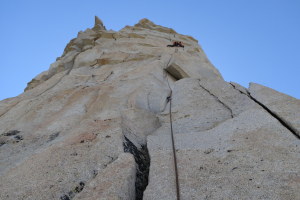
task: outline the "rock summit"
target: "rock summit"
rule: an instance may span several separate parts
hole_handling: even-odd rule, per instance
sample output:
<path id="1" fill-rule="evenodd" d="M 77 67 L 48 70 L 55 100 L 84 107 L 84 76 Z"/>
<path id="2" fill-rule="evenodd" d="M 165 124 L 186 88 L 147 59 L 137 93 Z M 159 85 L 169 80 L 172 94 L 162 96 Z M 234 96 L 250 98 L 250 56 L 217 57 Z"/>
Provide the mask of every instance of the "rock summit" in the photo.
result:
<path id="1" fill-rule="evenodd" d="M 143 19 L 133 26 L 127 26 L 119 31 L 107 30 L 100 19 L 96 16 L 94 27 L 81 32 L 66 45 L 62 55 L 52 64 L 48 70 L 38 75 L 29 82 L 24 93 L 16 97 L 0 101 L 0 199 L 13 200 L 42 200 L 49 199 L 72 200 L 120 199 L 125 200 L 138 199 L 156 200 L 193 199 L 278 199 L 291 200 L 300 199 L 300 100 L 281 93 L 267 87 L 252 82 L 247 89 L 234 82 L 225 82 L 220 73 L 211 63 L 194 37 L 179 34 L 172 29 L 157 25 L 147 19 Z M 176 41 L 181 41 L 185 47 L 166 47 Z"/>

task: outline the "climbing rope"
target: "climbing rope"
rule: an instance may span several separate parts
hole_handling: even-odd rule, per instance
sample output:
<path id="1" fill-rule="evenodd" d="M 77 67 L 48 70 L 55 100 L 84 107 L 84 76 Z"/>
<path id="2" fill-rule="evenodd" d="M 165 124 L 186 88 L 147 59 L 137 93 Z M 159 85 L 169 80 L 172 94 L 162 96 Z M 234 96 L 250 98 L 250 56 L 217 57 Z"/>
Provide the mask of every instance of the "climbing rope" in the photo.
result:
<path id="1" fill-rule="evenodd" d="M 169 99 L 170 105 L 169 109 L 170 123 L 171 132 L 172 146 L 173 155 L 174 165 L 175 174 L 176 182 L 176 190 L 177 200 L 180 200 L 180 191 L 178 175 L 177 161 L 175 145 L 174 141 L 174 137 L 172 121 L 172 89 L 171 91 L 171 95 Z"/>
<path id="2" fill-rule="evenodd" d="M 172 120 L 172 94 L 173 92 L 170 86 L 168 79 L 167 74 L 165 74 L 168 86 L 171 92 L 170 91 L 170 95 L 167 99 L 167 100 L 170 104 L 169 111 L 170 122 L 171 136 L 172 148 L 174 164 L 175 178 L 176 190 L 176 194 L 177 200 L 180 200 L 180 192 L 178 171 L 177 162 L 176 151 L 174 139 L 173 127 Z M 168 62 L 166 67 L 168 66 L 172 58 L 174 53 L 173 53 L 170 58 Z"/>

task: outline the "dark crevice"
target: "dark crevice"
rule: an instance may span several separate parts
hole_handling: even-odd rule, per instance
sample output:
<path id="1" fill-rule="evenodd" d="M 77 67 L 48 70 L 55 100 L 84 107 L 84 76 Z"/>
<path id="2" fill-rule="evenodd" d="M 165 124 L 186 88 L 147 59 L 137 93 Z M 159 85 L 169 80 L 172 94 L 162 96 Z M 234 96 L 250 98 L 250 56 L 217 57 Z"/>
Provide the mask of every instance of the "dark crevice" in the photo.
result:
<path id="1" fill-rule="evenodd" d="M 177 81 L 181 79 L 182 78 L 178 77 L 171 72 L 175 71 L 173 70 L 174 71 L 170 70 L 170 63 L 173 57 L 173 56 L 174 52 L 170 57 L 164 69 L 165 75 L 163 75 L 167 77 L 168 74 L 173 80 Z M 174 73 L 178 73 L 177 71 Z"/>
<path id="2" fill-rule="evenodd" d="M 174 75 L 172 74 L 167 70 L 165 70 L 167 75 L 168 75 L 173 79 L 171 80 L 177 81 L 181 79 L 174 77 L 176 76 L 172 76 Z"/>
<path id="3" fill-rule="evenodd" d="M 188 78 L 189 76 L 181 67 L 173 63 L 173 64 L 167 66 L 167 68 L 165 68 L 165 72 L 166 70 L 168 74 L 177 81 L 184 78 Z"/>
<path id="4" fill-rule="evenodd" d="M 5 133 L 2 134 L 5 136 L 14 136 L 18 134 L 19 133 L 21 132 L 17 130 L 12 130 L 10 131 L 9 131 Z"/>
<path id="5" fill-rule="evenodd" d="M 280 122 L 282 126 L 283 125 L 286 128 L 298 139 L 300 139 L 300 136 L 298 135 L 296 130 L 285 122 L 282 118 L 275 113 L 262 103 L 256 99 L 251 95 L 249 91 L 247 91 L 247 94 L 246 94 L 238 89 L 232 84 L 230 83 L 234 89 L 238 90 L 241 93 L 247 96 L 252 100 L 259 105 L 272 116 Z"/>
<path id="6" fill-rule="evenodd" d="M 207 89 L 203 86 L 201 84 L 199 79 L 199 86 L 212 96 L 220 103 L 228 110 L 230 111 L 231 117 L 232 118 L 234 118 L 232 109 L 218 98 L 217 96 L 212 93 Z"/>
<path id="7" fill-rule="evenodd" d="M 136 196 L 136 200 L 142 200 L 143 198 L 143 194 L 148 184 L 148 180 L 150 164 L 150 158 L 146 143 L 145 145 L 141 145 L 141 148 L 137 148 L 125 135 L 123 144 L 124 148 L 124 152 L 128 152 L 132 154 L 133 154 L 136 164 L 137 167 L 136 172 L 136 179 L 135 186 Z"/>
<path id="8" fill-rule="evenodd" d="M 240 90 L 237 88 L 236 87 L 234 84 L 230 83 L 229 83 L 233 88 L 242 94 L 243 94 L 249 97 L 249 95 L 244 93 L 244 92 Z M 248 92 L 248 91 L 247 90 L 247 92 Z"/>
<path id="9" fill-rule="evenodd" d="M 21 134 L 20 136 L 21 131 L 15 130 L 11 130 L 2 134 L 0 134 L 0 147 L 4 145 L 5 144 L 15 144 L 20 142 L 24 140 L 24 138 Z"/>
<path id="10" fill-rule="evenodd" d="M 83 181 L 80 181 L 73 189 L 66 194 L 62 195 L 60 198 L 60 200 L 70 200 L 74 198 L 76 194 L 80 193 L 84 188 L 85 184 Z"/>

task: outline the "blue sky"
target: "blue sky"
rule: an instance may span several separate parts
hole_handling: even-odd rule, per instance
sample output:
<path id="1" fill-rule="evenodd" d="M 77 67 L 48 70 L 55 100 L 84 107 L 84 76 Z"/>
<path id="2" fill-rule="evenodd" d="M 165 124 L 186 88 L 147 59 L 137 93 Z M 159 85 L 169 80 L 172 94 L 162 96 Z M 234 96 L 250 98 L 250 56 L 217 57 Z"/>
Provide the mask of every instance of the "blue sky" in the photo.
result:
<path id="1" fill-rule="evenodd" d="M 147 18 L 157 24 L 175 29 L 178 33 L 190 35 L 197 39 L 212 63 L 219 69 L 226 81 L 233 81 L 247 87 L 249 82 L 255 82 L 272 88 L 300 99 L 300 1 L 296 0 L 183 0 L 129 0 L 125 1 L 77 0 L 48 0 L 1 0 L 0 5 L 0 59 L 0 100 L 21 94 L 27 83 L 39 73 L 48 69 L 51 63 L 61 55 L 67 43 L 76 36 L 79 31 L 93 26 L 95 14 L 102 19 L 107 29 L 119 30 L 126 25 L 133 25 L 143 18 Z"/>

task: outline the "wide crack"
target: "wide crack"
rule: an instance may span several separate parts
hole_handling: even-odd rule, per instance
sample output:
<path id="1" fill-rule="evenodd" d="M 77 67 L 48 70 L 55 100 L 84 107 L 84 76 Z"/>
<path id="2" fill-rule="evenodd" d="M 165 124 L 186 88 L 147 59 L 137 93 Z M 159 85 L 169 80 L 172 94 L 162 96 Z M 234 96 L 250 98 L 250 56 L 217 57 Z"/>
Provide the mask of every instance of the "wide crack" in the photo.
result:
<path id="1" fill-rule="evenodd" d="M 265 110 L 272 116 L 276 119 L 286 128 L 296 137 L 299 139 L 300 139 L 300 137 L 296 132 L 293 127 L 286 123 L 284 119 L 283 119 L 275 113 L 262 103 L 256 99 L 248 92 L 249 97 L 255 102 L 259 105 Z"/>
<path id="2" fill-rule="evenodd" d="M 256 103 L 260 106 L 266 111 L 273 117 L 278 120 L 281 124 L 282 125 L 290 131 L 296 138 L 300 139 L 300 137 L 296 132 L 292 126 L 291 126 L 287 123 L 286 123 L 284 119 L 283 119 L 278 115 L 271 110 L 265 105 L 252 96 L 248 90 L 246 94 L 238 89 L 236 87 L 234 84 L 230 83 L 234 89 L 238 90 L 241 94 L 243 94 L 247 96 Z"/>
<path id="3" fill-rule="evenodd" d="M 135 189 L 136 193 L 136 200 L 142 200 L 143 198 L 143 194 L 148 184 L 148 180 L 150 164 L 150 158 L 146 143 L 145 145 L 141 145 L 141 148 L 137 148 L 125 135 L 123 144 L 124 148 L 124 152 L 128 152 L 132 154 L 133 154 L 137 166 L 136 175 Z"/>

